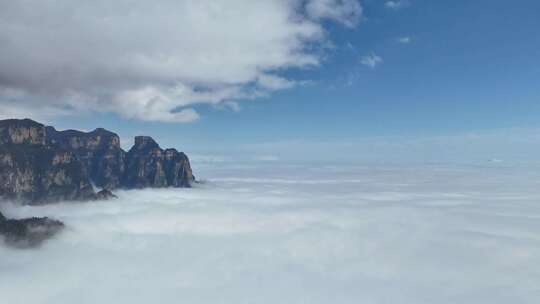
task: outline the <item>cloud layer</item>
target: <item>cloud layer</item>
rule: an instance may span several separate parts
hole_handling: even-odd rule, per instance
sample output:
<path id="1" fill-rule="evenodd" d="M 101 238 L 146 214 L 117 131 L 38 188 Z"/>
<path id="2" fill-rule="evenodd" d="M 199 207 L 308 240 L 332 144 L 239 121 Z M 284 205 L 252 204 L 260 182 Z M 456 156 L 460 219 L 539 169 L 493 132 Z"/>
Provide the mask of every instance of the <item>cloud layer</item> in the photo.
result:
<path id="1" fill-rule="evenodd" d="M 285 69 L 320 65 L 320 52 L 316 50 L 328 39 L 322 24 L 323 20 L 332 20 L 348 27 L 355 26 L 363 11 L 357 0 L 224 0 L 220 1 L 202 0 L 162 1 L 158 3 L 146 1 L 116 1 L 46 0 L 41 1 L 3 1 L 0 5 L 0 96 L 1 116 L 17 116 L 30 113 L 39 113 L 43 116 L 67 115 L 83 111 L 101 111 L 114 112 L 129 118 L 157 121 L 186 122 L 196 120 L 199 116 L 190 106 L 201 103 L 217 104 L 231 100 L 252 98 L 294 86 L 295 82 L 278 75 Z"/>
<path id="2" fill-rule="evenodd" d="M 9 207 L 0 203 L 3 213 L 15 217 L 45 215 L 58 217 L 68 225 L 66 231 L 37 250 L 23 251 L 10 249 L 0 245 L 0 292 L 4 303 L 72 304 L 117 303 L 193 303 L 326 303 L 476 304 L 481 303 L 538 303 L 540 276 L 539 214 L 538 167 L 513 168 L 502 165 L 462 167 L 424 166 L 413 167 L 363 166 L 287 166 L 274 164 L 250 166 L 239 165 L 202 167 L 194 162 L 199 177 L 211 179 L 203 187 L 176 190 L 168 189 L 119 192 L 120 200 L 82 204 L 60 204 L 41 207 Z"/>

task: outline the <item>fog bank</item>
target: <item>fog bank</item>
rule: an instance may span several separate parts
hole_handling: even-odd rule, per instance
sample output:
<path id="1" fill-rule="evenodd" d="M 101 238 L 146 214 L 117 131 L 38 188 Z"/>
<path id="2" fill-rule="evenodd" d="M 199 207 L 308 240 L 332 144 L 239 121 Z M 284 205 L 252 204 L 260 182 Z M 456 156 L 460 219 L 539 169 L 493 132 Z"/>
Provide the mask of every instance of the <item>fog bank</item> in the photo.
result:
<path id="1" fill-rule="evenodd" d="M 536 168 L 518 168 L 498 166 L 471 166 L 467 167 L 433 166 L 414 167 L 238 165 L 206 166 L 200 164 L 198 177 L 208 181 L 193 189 L 148 190 L 118 192 L 119 199 L 114 201 L 73 204 L 66 203 L 41 207 L 20 207 L 5 204 L 1 210 L 10 217 L 53 216 L 67 223 L 66 231 L 37 250 L 16 250 L 0 246 L 0 296 L 7 303 L 364 303 L 537 303 L 540 299 L 540 206 L 540 171 Z"/>

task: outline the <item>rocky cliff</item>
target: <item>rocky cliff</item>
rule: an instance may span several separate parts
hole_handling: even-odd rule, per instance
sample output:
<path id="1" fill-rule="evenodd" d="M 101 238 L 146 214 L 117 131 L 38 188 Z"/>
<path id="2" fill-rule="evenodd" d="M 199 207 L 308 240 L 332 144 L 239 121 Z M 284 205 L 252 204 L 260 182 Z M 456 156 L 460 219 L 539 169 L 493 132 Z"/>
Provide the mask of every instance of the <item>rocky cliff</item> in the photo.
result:
<path id="1" fill-rule="evenodd" d="M 0 196 L 9 199 L 27 202 L 46 202 L 64 200 L 72 200 L 91 199 L 95 193 L 84 167 L 74 152 L 60 147 L 48 145 L 46 141 L 46 129 L 42 124 L 29 120 L 5 120 L 0 122 Z"/>
<path id="2" fill-rule="evenodd" d="M 0 197 L 36 204 L 65 200 L 87 200 L 113 196 L 103 192 L 96 194 L 91 184 L 110 191 L 119 188 L 127 189 L 151 187 L 190 187 L 194 179 L 188 158 L 185 154 L 172 149 L 163 150 L 152 138 L 144 136 L 136 137 L 134 146 L 126 153 L 120 146 L 120 138 L 114 133 L 101 128 L 90 132 L 84 132 L 72 130 L 60 131 L 31 120 L 0 120 Z"/>
<path id="3" fill-rule="evenodd" d="M 46 127 L 46 141 L 48 145 L 68 150 L 74 152 L 92 181 L 98 187 L 108 189 L 114 189 L 122 186 L 122 179 L 125 173 L 125 157 L 126 153 L 121 149 L 119 136 L 112 132 L 100 128 L 88 133 L 74 130 L 58 131 L 52 127 Z"/>
<path id="4" fill-rule="evenodd" d="M 137 136 L 135 139 L 135 144 L 129 151 L 126 156 L 126 168 L 123 183 L 127 188 L 164 187 L 172 186 L 175 187 L 189 187 L 193 177 L 189 161 L 186 155 L 174 149 L 170 149 L 162 150 L 159 146 L 152 138 L 145 136 Z"/>

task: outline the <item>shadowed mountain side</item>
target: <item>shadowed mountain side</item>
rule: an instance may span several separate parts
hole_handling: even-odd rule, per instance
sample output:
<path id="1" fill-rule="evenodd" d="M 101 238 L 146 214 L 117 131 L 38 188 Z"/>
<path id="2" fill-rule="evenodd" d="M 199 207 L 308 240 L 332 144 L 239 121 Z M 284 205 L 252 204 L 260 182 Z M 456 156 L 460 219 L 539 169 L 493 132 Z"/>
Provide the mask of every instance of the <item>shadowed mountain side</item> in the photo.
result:
<path id="1" fill-rule="evenodd" d="M 151 137 L 140 136 L 136 138 L 134 147 L 127 153 L 121 149 L 119 135 L 101 128 L 88 133 L 74 130 L 60 131 L 28 119 L 20 120 L 0 120 L 0 197 L 36 204 L 66 200 L 89 200 L 114 197 L 111 193 L 96 194 L 91 183 L 106 190 L 154 187 L 189 187 L 194 180 L 188 157 L 184 154 L 173 149 L 162 150 Z"/>
<path id="2" fill-rule="evenodd" d="M 175 187 L 190 187 L 190 183 L 194 180 L 188 158 L 185 154 L 174 149 L 170 149 L 162 150 L 159 146 L 152 138 L 145 136 L 137 136 L 135 139 L 135 144 L 126 155 L 126 173 L 124 181 L 124 185 L 129 188 L 162 187 L 172 186 Z"/>
<path id="3" fill-rule="evenodd" d="M 52 127 L 46 127 L 47 144 L 72 151 L 77 155 L 82 165 L 88 174 L 93 183 L 98 187 L 109 189 L 114 189 L 121 186 L 121 180 L 124 173 L 125 152 L 120 147 L 120 140 L 118 135 L 114 133 L 101 128 L 95 130 L 87 133 L 74 130 L 58 131 Z"/>
<path id="4" fill-rule="evenodd" d="M 6 219 L 0 212 L 0 236 L 7 245 L 18 248 L 30 248 L 39 246 L 46 240 L 52 237 L 58 233 L 64 228 L 64 224 L 62 222 L 45 217 L 46 218 L 38 218 L 34 217 L 25 219 Z"/>

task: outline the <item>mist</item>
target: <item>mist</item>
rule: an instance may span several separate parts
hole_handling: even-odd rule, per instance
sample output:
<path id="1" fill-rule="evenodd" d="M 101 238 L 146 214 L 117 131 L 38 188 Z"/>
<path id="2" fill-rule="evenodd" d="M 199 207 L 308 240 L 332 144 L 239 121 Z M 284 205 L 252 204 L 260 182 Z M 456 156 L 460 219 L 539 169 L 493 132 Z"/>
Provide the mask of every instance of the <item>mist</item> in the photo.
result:
<path id="1" fill-rule="evenodd" d="M 68 226 L 64 232 L 35 250 L 17 250 L 0 245 L 0 295 L 4 303 L 358 303 L 537 303 L 540 299 L 540 195 L 538 191 L 540 173 L 538 169 L 497 164 L 458 166 L 373 166 L 245 164 L 195 164 L 199 179 L 206 181 L 191 189 L 165 189 L 116 192 L 120 199 L 104 202 L 64 203 L 39 207 L 19 206 L 5 202 L 0 207 L 8 217 L 49 216 L 62 220 Z"/>

